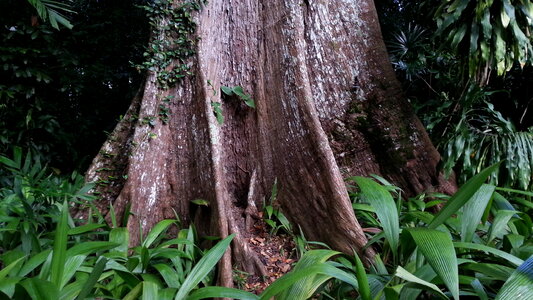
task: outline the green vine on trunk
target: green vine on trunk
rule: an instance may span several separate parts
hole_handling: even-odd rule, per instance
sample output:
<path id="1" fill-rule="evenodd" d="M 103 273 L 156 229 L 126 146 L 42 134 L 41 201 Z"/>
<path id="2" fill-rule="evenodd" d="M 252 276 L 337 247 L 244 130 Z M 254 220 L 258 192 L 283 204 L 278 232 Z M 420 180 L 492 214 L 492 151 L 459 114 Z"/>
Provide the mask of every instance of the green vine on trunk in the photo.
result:
<path id="1" fill-rule="evenodd" d="M 190 64 L 186 61 L 196 53 L 195 46 L 198 39 L 194 34 L 197 26 L 193 18 L 193 13 L 199 11 L 207 1 L 205 0 L 192 0 L 181 3 L 175 4 L 173 0 L 155 0 L 142 7 L 147 13 L 149 21 L 152 26 L 152 40 L 143 55 L 147 60 L 143 63 L 136 66 L 138 70 L 148 70 L 157 74 L 157 82 L 160 88 L 164 90 L 171 88 L 181 79 L 191 74 L 190 69 Z"/>

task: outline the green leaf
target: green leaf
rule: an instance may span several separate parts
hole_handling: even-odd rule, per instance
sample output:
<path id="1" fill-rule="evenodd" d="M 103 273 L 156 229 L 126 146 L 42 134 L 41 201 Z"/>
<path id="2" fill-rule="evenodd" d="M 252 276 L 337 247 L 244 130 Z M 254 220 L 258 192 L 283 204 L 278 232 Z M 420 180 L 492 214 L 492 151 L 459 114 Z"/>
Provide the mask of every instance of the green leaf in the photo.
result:
<path id="1" fill-rule="evenodd" d="M 395 276 L 405 280 L 416 285 L 417 287 L 421 287 L 424 289 L 429 290 L 434 292 L 441 297 L 445 299 L 449 299 L 448 298 L 436 285 L 419 278 L 416 276 L 412 274 L 400 266 L 398 266 L 395 273 Z"/>
<path id="2" fill-rule="evenodd" d="M 141 299 L 144 300 L 148 300 L 159 299 L 158 293 L 159 289 L 159 286 L 154 282 L 149 281 L 146 281 L 142 282 L 142 295 Z"/>
<path id="3" fill-rule="evenodd" d="M 495 300 L 509 300 L 526 299 L 530 299 L 533 295 L 533 256 L 530 256 L 524 263 L 520 265 L 507 281 L 505 283 L 497 295 Z"/>
<path id="4" fill-rule="evenodd" d="M 472 22 L 471 26 L 470 35 L 470 48 L 469 50 L 470 54 L 471 54 L 475 53 L 478 49 L 479 30 L 479 26 L 476 22 Z"/>
<path id="5" fill-rule="evenodd" d="M 176 222 L 175 220 L 163 220 L 158 223 L 154 226 L 150 232 L 146 237 L 142 244 L 143 247 L 149 248 L 156 239 L 164 232 L 165 232 L 168 227 Z"/>
<path id="6" fill-rule="evenodd" d="M 21 282 L 21 284 L 30 296 L 32 300 L 57 300 L 59 297 L 59 292 L 57 286 L 53 283 L 37 278 L 30 278 Z"/>
<path id="7" fill-rule="evenodd" d="M 61 282 L 59 286 L 59 290 L 60 290 L 69 282 L 76 272 L 84 262 L 86 258 L 86 255 L 75 255 L 77 256 L 68 257 L 63 267 L 63 274 Z"/>
<path id="8" fill-rule="evenodd" d="M 11 271 L 12 270 L 21 262 L 25 259 L 25 256 L 24 256 L 17 259 L 8 265 L 6 266 L 1 270 L 0 271 L 0 281 L 4 280 Z"/>
<path id="9" fill-rule="evenodd" d="M 361 260 L 357 254 L 355 252 L 354 256 L 355 258 L 357 281 L 358 281 L 359 293 L 362 300 L 372 300 L 370 288 L 367 275 L 363 264 Z"/>
<path id="10" fill-rule="evenodd" d="M 13 296 L 15 292 L 15 289 L 20 280 L 24 279 L 23 278 L 17 277 L 10 277 L 4 279 L 0 281 L 0 292 L 4 293 L 8 298 L 6 299 L 13 299 Z M 2 298 L 1 294 L 0 293 L 0 298 Z"/>
<path id="11" fill-rule="evenodd" d="M 225 94 L 229 96 L 233 96 L 234 95 L 233 90 L 232 88 L 225 86 L 221 86 L 221 91 Z"/>
<path id="12" fill-rule="evenodd" d="M 140 282 L 121 300 L 134 300 L 138 299 L 139 295 L 141 295 L 143 284 L 144 283 Z"/>
<path id="13" fill-rule="evenodd" d="M 508 261 L 517 266 L 523 263 L 523 260 L 522 260 L 518 258 L 517 257 L 505 252 L 486 245 L 470 243 L 459 242 L 455 242 L 453 243 L 455 248 L 460 248 L 477 250 L 487 252 L 500 257 L 507 260 Z"/>
<path id="14" fill-rule="evenodd" d="M 259 297 L 249 292 L 236 289 L 229 288 L 223 287 L 206 287 L 199 289 L 192 293 L 186 300 L 194 300 L 212 298 L 227 298 L 234 299 L 251 300 L 255 300 L 259 299 Z"/>
<path id="15" fill-rule="evenodd" d="M 175 297 L 176 300 L 186 299 L 185 298 L 190 292 L 193 289 L 198 285 L 213 268 L 218 262 L 225 252 L 234 237 L 234 233 L 218 243 L 203 256 L 194 267 L 184 281 Z"/>
<path id="16" fill-rule="evenodd" d="M 474 235 L 476 229 L 480 222 L 486 207 L 490 200 L 495 189 L 494 185 L 488 185 L 484 184 L 479 189 L 472 197 L 463 207 L 463 215 L 461 219 L 461 241 L 466 242 L 471 242 Z"/>
<path id="17" fill-rule="evenodd" d="M 356 176 L 354 179 L 360 188 L 365 200 L 374 208 L 383 228 L 386 238 L 389 243 L 394 255 L 396 256 L 399 240 L 399 224 L 398 211 L 394 200 L 389 192 L 384 187 L 372 180 L 367 178 Z"/>
<path id="18" fill-rule="evenodd" d="M 466 264 L 462 266 L 462 270 L 471 270 L 483 274 L 492 279 L 506 281 L 510 276 L 514 270 L 514 269 L 504 266 L 505 265 L 487 263 L 483 262 L 484 263 L 472 263 Z"/>
<path id="19" fill-rule="evenodd" d="M 245 104 L 250 107 L 252 108 L 256 108 L 254 100 L 248 97 L 248 98 L 243 99 Z"/>
<path id="20" fill-rule="evenodd" d="M 172 288 L 179 288 L 180 286 L 180 281 L 181 281 L 179 276 L 175 270 L 169 266 L 165 264 L 158 264 L 154 265 L 154 267 L 161 275 L 168 286 Z"/>
<path id="21" fill-rule="evenodd" d="M 99 251 L 103 251 L 107 250 L 112 249 L 118 246 L 118 244 L 109 242 L 99 241 L 92 242 L 86 242 L 75 245 L 66 251 L 66 257 L 71 257 L 79 255 L 88 255 Z"/>
<path id="22" fill-rule="evenodd" d="M 91 273 L 82 288 L 76 299 L 78 300 L 82 300 L 84 299 L 90 294 L 98 280 L 103 272 L 107 262 L 107 259 L 104 257 L 100 257 L 96 263 Z"/>
<path id="23" fill-rule="evenodd" d="M 481 172 L 470 179 L 450 198 L 428 226 L 431 229 L 435 229 L 459 210 L 467 201 L 471 199 L 474 194 L 478 191 L 484 182 L 490 175 L 493 172 L 499 167 L 500 163 L 499 162 L 481 171 Z"/>
<path id="24" fill-rule="evenodd" d="M 98 260 L 94 266 L 93 270 L 86 281 L 76 299 L 79 300 L 85 299 L 89 295 L 96 284 L 97 283 L 100 276 L 104 270 L 105 266 L 107 262 L 107 258 L 101 256 Z"/>
<path id="25" fill-rule="evenodd" d="M 314 292 L 321 284 L 330 279 L 330 276 L 326 276 L 323 274 L 318 273 L 316 274 L 309 274 L 295 283 L 278 297 L 282 299 L 307 299 L 311 297 Z M 305 253 L 292 270 L 295 272 L 317 264 L 323 263 L 333 256 L 339 254 L 338 252 L 330 250 L 312 250 Z"/>
<path id="26" fill-rule="evenodd" d="M 464 24 L 460 27 L 459 27 L 453 36 L 453 39 L 451 43 L 451 47 L 452 49 L 456 49 L 459 44 L 463 39 L 466 33 L 467 29 L 467 25 L 465 24 Z"/>
<path id="27" fill-rule="evenodd" d="M 493 239 L 502 235 L 506 228 L 507 224 L 512 217 L 516 214 L 516 211 L 510 210 L 499 210 L 496 214 L 491 227 L 490 229 L 488 242 L 491 242 Z"/>
<path id="28" fill-rule="evenodd" d="M 211 105 L 215 114 L 217 121 L 220 124 L 218 125 L 222 125 L 224 122 L 224 118 L 223 114 L 222 105 L 220 102 L 211 102 Z"/>
<path id="29" fill-rule="evenodd" d="M 476 278 L 471 283 L 471 285 L 476 293 L 480 300 L 488 300 L 488 297 L 484 288 L 481 282 Z"/>
<path id="30" fill-rule="evenodd" d="M 531 197 L 533 197 L 533 192 L 524 191 L 520 190 L 512 189 L 508 188 L 496 187 L 496 190 L 499 191 L 510 193 L 514 193 Z"/>
<path id="31" fill-rule="evenodd" d="M 92 224 L 87 224 L 85 225 L 72 228 L 69 229 L 68 234 L 69 235 L 76 235 L 94 231 L 95 230 L 107 226 L 104 224 L 98 224 L 94 223 Z"/>
<path id="32" fill-rule="evenodd" d="M 59 293 L 59 300 L 71 300 L 76 299 L 76 297 L 80 292 L 83 288 L 84 282 L 81 281 L 85 279 L 85 276 L 81 277 L 82 277 L 78 280 L 65 286 Z M 80 298 L 78 299 L 82 299 L 84 298 Z"/>
<path id="33" fill-rule="evenodd" d="M 455 299 L 459 299 L 459 285 L 458 266 L 455 249 L 450 236 L 444 232 L 432 229 L 422 228 L 413 228 L 408 230 L 420 250 L 430 265 L 443 281 L 450 291 Z"/>
<path id="34" fill-rule="evenodd" d="M 209 201 L 208 201 L 204 199 L 194 199 L 196 200 L 191 200 L 192 203 L 200 206 L 204 206 L 208 207 L 209 205 Z"/>
<path id="35" fill-rule="evenodd" d="M 129 233 L 127 229 L 128 228 L 114 228 L 110 231 L 109 236 L 109 242 L 119 245 L 113 249 L 121 253 L 125 256 L 127 256 L 129 241 Z"/>
<path id="36" fill-rule="evenodd" d="M 310 276 L 323 275 L 332 278 L 336 278 L 353 286 L 357 291 L 357 282 L 355 278 L 349 274 L 327 263 L 318 263 L 298 270 L 294 270 L 278 279 L 274 282 L 260 295 L 260 299 L 264 300 L 268 300 L 284 291 L 292 288 L 295 284 L 297 282 Z M 304 296 L 310 294 L 308 290 L 299 291 L 295 290 L 293 294 L 289 294 L 289 298 L 284 298 L 280 297 L 277 299 L 305 299 Z M 317 286 L 312 289 L 316 290 Z"/>
<path id="37" fill-rule="evenodd" d="M 17 169 L 19 168 L 19 165 L 14 161 L 4 156 L 0 156 L 0 163 L 1 163 L 7 166 L 12 168 Z"/>
<path id="38" fill-rule="evenodd" d="M 55 284 L 59 290 L 61 283 L 63 276 L 64 267 L 66 262 L 67 254 L 67 241 L 69 228 L 68 223 L 68 206 L 66 201 L 64 201 L 61 212 L 61 216 L 56 229 L 53 250 L 52 257 L 50 274 L 51 278 L 51 282 Z"/>
<path id="39" fill-rule="evenodd" d="M 421 292 L 422 292 L 421 288 L 418 284 L 414 283 L 410 283 L 405 286 L 401 291 L 400 296 L 400 300 L 406 300 L 417 299 Z M 437 275 L 429 264 L 425 264 L 422 266 L 417 268 L 413 275 L 420 279 L 421 279 L 427 282 L 431 282 Z M 422 289 L 426 289 L 424 286 Z"/>

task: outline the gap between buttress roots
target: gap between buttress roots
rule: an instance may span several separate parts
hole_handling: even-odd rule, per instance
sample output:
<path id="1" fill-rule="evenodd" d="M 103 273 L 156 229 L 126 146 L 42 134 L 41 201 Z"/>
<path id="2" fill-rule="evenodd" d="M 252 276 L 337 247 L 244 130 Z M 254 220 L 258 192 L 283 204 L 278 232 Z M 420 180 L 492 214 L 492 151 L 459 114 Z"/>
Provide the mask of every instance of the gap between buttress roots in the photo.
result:
<path id="1" fill-rule="evenodd" d="M 271 283 L 291 270 L 292 264 L 297 261 L 296 254 L 296 246 L 291 235 L 287 234 L 273 234 L 263 219 L 263 212 L 257 209 L 256 202 L 260 188 L 258 180 L 258 172 L 255 168 L 250 179 L 247 199 L 247 205 L 245 209 L 234 206 L 228 207 L 226 212 L 223 216 L 228 225 L 229 234 L 235 234 L 231 249 L 231 254 L 222 258 L 219 266 L 231 266 L 230 273 L 226 267 L 219 270 L 218 284 L 227 285 L 231 283 L 238 288 L 259 294 Z"/>

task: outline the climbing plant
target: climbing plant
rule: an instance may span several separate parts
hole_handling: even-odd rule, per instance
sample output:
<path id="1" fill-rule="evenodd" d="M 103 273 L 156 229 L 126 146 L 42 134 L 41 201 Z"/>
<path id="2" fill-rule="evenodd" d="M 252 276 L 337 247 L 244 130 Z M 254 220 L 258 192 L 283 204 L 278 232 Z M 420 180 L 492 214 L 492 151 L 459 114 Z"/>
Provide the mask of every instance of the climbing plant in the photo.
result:
<path id="1" fill-rule="evenodd" d="M 156 0 L 147 4 L 142 7 L 147 13 L 152 30 L 152 38 L 150 43 L 143 54 L 146 59 L 142 64 L 137 65 L 138 70 L 145 70 L 156 72 L 157 82 L 162 89 L 167 89 L 173 86 L 182 78 L 190 74 L 190 66 L 187 61 L 195 52 L 195 46 L 197 39 L 194 35 L 196 24 L 193 18 L 192 13 L 201 9 L 202 5 L 206 3 L 206 0 L 199 0 L 187 1 L 177 5 L 171 0 Z"/>

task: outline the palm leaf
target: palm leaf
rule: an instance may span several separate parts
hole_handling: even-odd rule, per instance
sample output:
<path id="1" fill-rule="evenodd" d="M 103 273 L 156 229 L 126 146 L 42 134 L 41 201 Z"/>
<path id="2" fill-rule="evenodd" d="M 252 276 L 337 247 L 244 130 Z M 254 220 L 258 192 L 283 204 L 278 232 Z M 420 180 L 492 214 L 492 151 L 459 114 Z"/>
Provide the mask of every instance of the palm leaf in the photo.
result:
<path id="1" fill-rule="evenodd" d="M 408 230 L 420 250 L 430 265 L 443 281 L 450 291 L 455 299 L 459 299 L 459 286 L 458 265 L 455 250 L 450 236 L 442 231 L 424 228 L 413 228 Z"/>
<path id="2" fill-rule="evenodd" d="M 190 273 L 184 281 L 175 297 L 176 300 L 184 299 L 189 294 L 191 290 L 195 288 L 200 282 L 213 268 L 221 258 L 228 247 L 234 236 L 234 233 L 218 243 L 204 255 L 192 269 Z"/>
<path id="3" fill-rule="evenodd" d="M 149 248 L 152 244 L 168 227 L 176 222 L 175 220 L 163 220 L 158 223 L 154 226 L 150 232 L 146 237 L 142 244 L 143 247 Z"/>
<path id="4" fill-rule="evenodd" d="M 463 215 L 461 221 L 461 241 L 466 242 L 472 241 L 475 231 L 480 222 L 486 207 L 490 200 L 495 189 L 494 185 L 488 185 L 484 184 L 479 189 L 472 197 L 463 207 Z"/>
<path id="5" fill-rule="evenodd" d="M 505 252 L 492 247 L 480 244 L 470 243 L 458 242 L 454 242 L 453 244 L 455 248 L 460 248 L 477 250 L 487 252 L 500 257 L 507 260 L 508 261 L 517 266 L 523 263 L 523 260 L 515 256 Z"/>
<path id="6" fill-rule="evenodd" d="M 436 294 L 445 299 L 449 299 L 448 298 L 436 285 L 426 281 L 412 274 L 400 266 L 398 266 L 395 273 L 395 276 L 405 280 L 413 284 L 418 287 L 435 292 Z"/>
<path id="7" fill-rule="evenodd" d="M 66 262 L 67 254 L 67 241 L 69 228 L 68 223 L 68 206 L 66 200 L 63 204 L 60 219 L 56 229 L 53 250 L 52 257 L 50 274 L 51 278 L 51 282 L 55 284 L 59 289 L 63 276 L 64 266 Z"/>
<path id="8" fill-rule="evenodd" d="M 284 291 L 280 296 L 281 299 L 307 299 L 312 296 L 313 292 L 323 283 L 332 277 L 322 274 L 310 274 L 293 284 L 290 288 Z M 313 250 L 305 253 L 304 255 L 295 266 L 293 270 L 296 272 L 298 271 L 317 264 L 323 263 L 333 256 L 339 254 L 338 252 L 330 250 Z"/>
<path id="9" fill-rule="evenodd" d="M 253 300 L 258 300 L 259 297 L 249 292 L 244 291 L 236 289 L 229 288 L 223 287 L 206 287 L 199 289 L 191 294 L 186 300 L 194 300 L 210 298 L 228 298 L 232 299 Z"/>
<path id="10" fill-rule="evenodd" d="M 328 263 L 318 263 L 299 270 L 294 270 L 278 279 L 273 283 L 261 294 L 260 299 L 263 300 L 268 300 L 277 295 L 291 288 L 297 282 L 310 276 L 314 276 L 318 274 L 325 275 L 331 278 L 336 278 L 353 286 L 357 291 L 358 287 L 356 279 L 352 276 L 344 271 L 339 269 Z M 309 294 L 308 291 L 299 290 L 302 294 L 290 294 L 288 298 L 279 297 L 279 299 L 302 299 L 304 295 L 303 294 Z M 317 285 L 314 290 L 319 287 Z"/>
<path id="11" fill-rule="evenodd" d="M 107 261 L 108 260 L 104 257 L 100 257 L 96 263 L 91 273 L 82 288 L 76 299 L 79 300 L 85 299 L 90 293 L 100 277 L 106 265 Z"/>
<path id="12" fill-rule="evenodd" d="M 480 188 L 485 180 L 499 167 L 500 163 L 497 163 L 483 170 L 478 174 L 473 177 L 469 180 L 448 200 L 443 208 L 439 212 L 428 226 L 431 229 L 435 229 L 449 218 L 459 210 L 463 205 L 469 201 Z"/>
<path id="13" fill-rule="evenodd" d="M 394 200 L 389 192 L 381 185 L 370 179 L 362 177 L 354 177 L 354 179 L 360 188 L 365 200 L 369 202 L 372 207 L 374 208 L 383 228 L 386 238 L 389 243 L 393 253 L 396 257 L 399 238 L 399 222 L 398 211 Z"/>
<path id="14" fill-rule="evenodd" d="M 496 297 L 496 300 L 507 300 L 528 299 L 532 299 L 533 295 L 533 256 L 530 256 L 522 265 L 521 264 L 505 283 Z"/>

